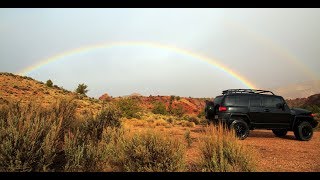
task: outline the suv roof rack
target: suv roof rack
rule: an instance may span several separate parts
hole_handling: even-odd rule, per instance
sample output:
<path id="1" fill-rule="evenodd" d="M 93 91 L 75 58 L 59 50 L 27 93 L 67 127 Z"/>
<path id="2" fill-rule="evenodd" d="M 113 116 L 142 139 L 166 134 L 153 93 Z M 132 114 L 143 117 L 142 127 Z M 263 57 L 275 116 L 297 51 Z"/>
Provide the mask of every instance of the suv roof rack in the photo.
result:
<path id="1" fill-rule="evenodd" d="M 272 95 L 276 95 L 273 92 L 266 90 L 249 89 L 248 89 L 230 89 L 222 91 L 222 93 L 223 95 L 228 94 L 238 93 L 249 94 L 256 94 L 271 93 Z"/>

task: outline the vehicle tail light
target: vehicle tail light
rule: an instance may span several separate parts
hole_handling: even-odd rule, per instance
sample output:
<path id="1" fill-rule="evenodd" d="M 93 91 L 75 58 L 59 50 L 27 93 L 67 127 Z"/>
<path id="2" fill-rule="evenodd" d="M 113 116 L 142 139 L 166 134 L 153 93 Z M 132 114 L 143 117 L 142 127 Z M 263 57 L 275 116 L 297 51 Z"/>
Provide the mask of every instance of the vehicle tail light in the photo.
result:
<path id="1" fill-rule="evenodd" d="M 311 114 L 310 115 L 310 116 L 315 117 L 317 115 L 313 113 Z"/>
<path id="2" fill-rule="evenodd" d="M 226 111 L 227 109 L 227 107 L 221 106 L 219 108 L 219 112 Z"/>

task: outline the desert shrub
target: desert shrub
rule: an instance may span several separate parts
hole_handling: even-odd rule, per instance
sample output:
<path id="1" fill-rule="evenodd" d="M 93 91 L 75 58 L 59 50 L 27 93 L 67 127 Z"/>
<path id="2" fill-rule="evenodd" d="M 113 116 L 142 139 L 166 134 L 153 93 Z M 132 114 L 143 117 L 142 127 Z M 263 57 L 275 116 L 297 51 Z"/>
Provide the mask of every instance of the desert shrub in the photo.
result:
<path id="1" fill-rule="evenodd" d="M 179 117 L 182 117 L 183 116 L 185 112 L 184 108 L 180 105 L 179 104 L 176 108 L 172 108 L 172 110 L 171 110 L 173 115 L 175 115 Z"/>
<path id="2" fill-rule="evenodd" d="M 205 135 L 202 140 L 203 143 L 201 147 L 201 163 L 200 165 L 201 171 L 218 172 L 232 172 L 237 171 L 235 172 L 241 171 L 250 172 L 255 170 L 255 165 L 253 156 L 253 152 L 250 151 L 244 146 L 237 141 L 239 141 L 236 137 L 234 132 L 227 129 L 221 125 L 215 126 L 210 126 L 206 128 Z"/>
<path id="3" fill-rule="evenodd" d="M 49 111 L 38 105 L 32 103 L 25 105 L 18 103 L 13 103 L 8 105 L 7 110 L 0 109 L 0 111 L 8 114 L 2 116 L 0 122 L 0 171 L 51 171 L 58 153 L 60 151 L 59 144 L 62 140 L 61 138 L 68 120 L 64 119 L 64 117 L 56 114 L 60 114 L 56 108 L 63 106 L 59 104 L 52 107 L 53 111 Z"/>
<path id="4" fill-rule="evenodd" d="M 56 85 L 54 85 L 52 86 L 56 89 L 60 89 L 60 87 Z"/>
<path id="5" fill-rule="evenodd" d="M 46 81 L 46 86 L 51 87 L 53 87 L 53 83 L 50 79 Z"/>
<path id="6" fill-rule="evenodd" d="M 112 165 L 117 167 L 119 171 L 142 172 L 164 172 L 183 171 L 185 166 L 184 159 L 185 148 L 180 142 L 165 135 L 155 132 L 149 131 L 138 135 L 127 136 L 114 145 L 111 151 L 110 155 L 112 156 L 111 161 Z"/>
<path id="7" fill-rule="evenodd" d="M 86 95 L 87 91 L 88 92 L 87 88 L 88 86 L 83 83 L 81 85 L 80 83 L 75 91 L 77 93 L 81 94 Z"/>
<path id="8" fill-rule="evenodd" d="M 91 172 L 102 171 L 107 161 L 106 156 L 106 144 L 103 142 L 96 142 L 88 136 L 84 140 L 79 130 L 74 134 L 68 132 L 65 136 L 64 151 L 65 155 L 66 163 L 63 170 L 67 172 Z"/>
<path id="9" fill-rule="evenodd" d="M 43 107 L 34 103 L 25 104 L 17 103 L 11 103 L 0 107 L 0 171 L 101 171 L 106 165 L 106 159 L 107 142 L 104 140 L 108 139 L 108 134 L 103 131 L 107 129 L 119 129 L 120 125 L 118 110 L 113 106 L 105 107 L 100 114 L 95 117 L 89 115 L 80 121 L 79 117 L 76 116 L 76 112 L 77 104 L 71 99 L 62 99 L 48 107 Z"/>
<path id="10" fill-rule="evenodd" d="M 184 135 L 186 141 L 188 145 L 188 147 L 191 147 L 192 141 L 190 134 L 190 130 L 187 130 Z"/>
<path id="11" fill-rule="evenodd" d="M 161 102 L 158 102 L 154 103 L 152 111 L 152 113 L 156 114 L 160 114 L 164 115 L 168 114 L 165 104 Z"/>
<path id="12" fill-rule="evenodd" d="M 159 119 L 154 121 L 155 126 L 166 126 L 168 124 L 167 121 L 166 121 L 162 119 Z"/>
<path id="13" fill-rule="evenodd" d="M 89 116 L 85 118 L 85 120 L 77 130 L 75 133 L 67 133 L 65 136 L 65 145 L 64 147 L 66 159 L 66 163 L 64 167 L 64 171 L 77 171 L 82 172 L 103 171 L 107 164 L 108 143 L 117 138 L 114 136 L 116 131 L 121 131 L 120 112 L 116 106 L 112 104 L 107 104 L 102 111 L 98 114 L 96 118 Z"/>
<path id="14" fill-rule="evenodd" d="M 107 127 L 111 127 L 118 128 L 122 125 L 121 124 L 120 118 L 121 114 L 119 110 L 116 106 L 112 104 L 107 104 L 102 111 L 101 110 L 95 119 L 93 116 L 87 116 L 80 127 L 81 132 L 84 132 L 84 135 L 89 137 L 93 140 L 97 142 L 97 141 L 101 140 L 102 136 L 103 129 Z M 88 137 L 84 137 L 82 138 L 86 138 Z"/>
<path id="15" fill-rule="evenodd" d="M 204 109 L 202 109 L 197 116 L 199 118 L 205 118 L 205 113 Z"/>
<path id="16" fill-rule="evenodd" d="M 142 117 L 139 114 L 140 111 L 142 111 L 142 109 L 139 104 L 137 100 L 130 98 L 121 98 L 116 104 L 120 110 L 122 114 L 122 116 L 130 119 L 131 118 L 135 118 L 139 119 Z"/>
<path id="17" fill-rule="evenodd" d="M 170 102 L 172 102 L 175 98 L 174 94 L 173 96 L 172 94 L 170 97 Z"/>
<path id="18" fill-rule="evenodd" d="M 170 124 L 174 124 L 175 120 L 171 117 L 170 116 L 167 120 Z"/>
<path id="19" fill-rule="evenodd" d="M 189 122 L 193 122 L 197 125 L 200 124 L 200 119 L 198 117 L 192 116 L 191 117 L 190 116 L 188 120 Z"/>
<path id="20" fill-rule="evenodd" d="M 176 96 L 176 100 L 179 101 L 181 99 L 180 96 Z"/>
<path id="21" fill-rule="evenodd" d="M 182 117 L 183 120 L 189 121 L 189 120 L 191 116 L 187 114 L 184 114 Z"/>
<path id="22" fill-rule="evenodd" d="M 186 122 L 186 126 L 189 127 L 195 127 L 195 123 L 193 122 Z"/>
<path id="23" fill-rule="evenodd" d="M 320 106 L 316 105 L 310 105 L 302 107 L 304 108 L 311 111 L 313 113 L 320 113 Z"/>

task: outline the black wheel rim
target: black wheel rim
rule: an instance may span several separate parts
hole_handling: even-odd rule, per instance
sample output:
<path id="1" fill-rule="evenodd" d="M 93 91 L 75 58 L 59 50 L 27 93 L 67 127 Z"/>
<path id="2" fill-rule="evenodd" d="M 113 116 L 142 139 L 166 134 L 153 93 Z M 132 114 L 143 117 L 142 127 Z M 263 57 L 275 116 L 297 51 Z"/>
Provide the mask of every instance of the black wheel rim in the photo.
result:
<path id="1" fill-rule="evenodd" d="M 304 126 L 302 129 L 302 133 L 303 137 L 307 138 L 311 136 L 312 132 L 312 129 L 310 127 Z"/>
<path id="2" fill-rule="evenodd" d="M 246 128 L 244 124 L 240 123 L 236 123 L 234 127 L 235 129 L 236 135 L 239 137 L 244 137 L 246 132 Z"/>

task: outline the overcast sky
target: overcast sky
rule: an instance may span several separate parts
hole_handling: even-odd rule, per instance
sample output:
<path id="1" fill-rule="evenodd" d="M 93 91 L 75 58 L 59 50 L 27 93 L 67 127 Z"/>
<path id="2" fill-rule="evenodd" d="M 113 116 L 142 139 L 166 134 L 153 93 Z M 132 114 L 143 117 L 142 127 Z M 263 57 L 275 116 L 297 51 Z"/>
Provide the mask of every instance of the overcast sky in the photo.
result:
<path id="1" fill-rule="evenodd" d="M 58 54 L 79 48 L 101 43 L 124 42 L 147 42 L 178 47 L 213 59 L 244 77 L 257 87 L 262 88 L 270 88 L 312 80 L 320 79 L 320 9 L 314 9 L 0 9 L 0 72 L 6 72 L 19 73 L 24 69 Z M 198 97 L 212 97 L 218 95 L 222 90 L 232 88 L 248 88 L 236 78 L 216 67 L 198 59 L 176 52 L 161 48 L 134 45 L 130 46 L 118 46 L 111 48 L 93 50 L 86 53 L 81 53 L 52 62 L 25 74 L 42 82 L 51 79 L 53 83 L 73 91 L 79 83 L 87 83 L 89 91 L 88 96 L 97 97 L 106 92 L 113 96 L 127 95 L 135 92 L 145 95 L 174 95 Z"/>

